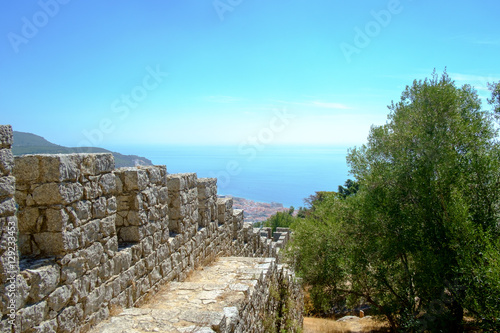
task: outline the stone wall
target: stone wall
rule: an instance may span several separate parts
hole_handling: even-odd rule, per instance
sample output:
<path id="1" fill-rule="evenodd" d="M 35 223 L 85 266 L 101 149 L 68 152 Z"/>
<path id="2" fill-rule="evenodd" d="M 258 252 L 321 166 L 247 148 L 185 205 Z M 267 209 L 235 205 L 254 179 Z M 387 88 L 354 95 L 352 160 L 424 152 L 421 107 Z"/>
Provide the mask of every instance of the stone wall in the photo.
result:
<path id="1" fill-rule="evenodd" d="M 274 258 L 266 258 L 267 263 L 260 266 L 265 268 L 263 274 L 259 276 L 258 280 L 253 289 L 249 290 L 248 295 L 243 303 L 239 305 L 237 315 L 232 317 L 228 316 L 225 323 L 221 327 L 220 332 L 239 332 L 244 333 L 277 332 L 301 332 L 303 319 L 303 299 L 302 290 L 299 285 L 295 282 L 295 277 L 293 273 L 281 265 L 277 265 Z"/>
<path id="2" fill-rule="evenodd" d="M 277 264 L 275 258 L 220 257 L 214 262 L 194 272 L 184 282 L 171 282 L 163 287 L 143 305 L 126 309 L 108 320 L 102 322 L 92 329 L 90 333 L 131 332 L 163 332 L 178 333 L 187 332 L 220 333 L 301 332 L 303 300 L 301 290 L 294 280 L 293 274 L 281 265 Z"/>
<path id="3" fill-rule="evenodd" d="M 114 169 L 113 155 L 108 154 L 29 155 L 13 158 L 10 149 L 12 134 L 11 126 L 0 126 L 0 222 L 2 228 L 0 254 L 0 265 L 3 289 L 7 291 L 9 273 L 17 277 L 15 295 L 15 322 L 11 322 L 8 293 L 2 293 L 0 331 L 9 332 L 84 332 L 119 309 L 141 304 L 147 296 L 169 281 L 182 281 L 198 266 L 208 264 L 223 256 L 276 257 L 288 236 L 288 232 L 282 230 L 276 242 L 270 234 L 262 236 L 259 230 L 243 222 L 243 211 L 232 209 L 232 199 L 217 199 L 216 179 L 198 179 L 194 173 L 167 175 L 166 166 L 156 166 Z M 19 236 L 18 243 L 21 259 L 8 257 L 8 226 L 16 226 L 16 201 L 18 206 Z"/>

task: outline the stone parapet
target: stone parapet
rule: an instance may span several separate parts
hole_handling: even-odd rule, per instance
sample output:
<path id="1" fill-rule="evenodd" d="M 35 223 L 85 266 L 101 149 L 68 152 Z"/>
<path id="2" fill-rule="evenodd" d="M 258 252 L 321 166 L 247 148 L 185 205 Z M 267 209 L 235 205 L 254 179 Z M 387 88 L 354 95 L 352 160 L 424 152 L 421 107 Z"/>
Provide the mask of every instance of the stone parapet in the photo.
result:
<path id="1" fill-rule="evenodd" d="M 208 226 L 210 222 L 214 222 L 218 219 L 217 202 L 217 178 L 200 178 L 197 183 L 198 195 L 198 203 L 199 219 L 198 223 L 200 227 L 204 227 Z"/>
<path id="2" fill-rule="evenodd" d="M 168 282 L 185 280 L 196 268 L 208 265 L 218 258 L 228 256 L 251 257 L 276 257 L 288 239 L 288 230 L 281 230 L 273 236 L 267 229 L 265 235 L 243 219 L 243 211 L 233 209 L 231 199 L 217 199 L 217 180 L 212 178 L 198 179 L 195 173 L 167 175 L 166 166 L 153 166 L 115 169 L 113 156 L 109 154 L 29 155 L 14 158 L 11 153 L 12 131 L 11 126 L 0 126 L 0 256 L 1 284 L 5 291 L 13 284 L 15 296 L 13 305 L 8 292 L 1 294 L 0 309 L 2 313 L 0 331 L 31 332 L 85 332 L 117 311 L 142 304 Z M 19 244 L 19 248 L 12 252 L 9 244 Z M 15 284 L 9 283 L 8 277 L 13 277 Z"/>

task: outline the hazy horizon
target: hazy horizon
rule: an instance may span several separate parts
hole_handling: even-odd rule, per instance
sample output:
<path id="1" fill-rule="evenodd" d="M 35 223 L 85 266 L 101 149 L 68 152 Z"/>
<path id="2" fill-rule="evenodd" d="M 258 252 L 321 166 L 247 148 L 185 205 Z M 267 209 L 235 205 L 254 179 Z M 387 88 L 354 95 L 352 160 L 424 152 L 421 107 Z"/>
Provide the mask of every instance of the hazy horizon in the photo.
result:
<path id="1" fill-rule="evenodd" d="M 321 0 L 313 2 L 197 0 L 153 0 L 146 2 L 40 0 L 35 2 L 7 2 L 0 14 L 0 93 L 1 122 L 13 125 L 14 130 L 35 133 L 64 146 L 103 146 L 138 144 L 240 144 L 255 138 L 262 144 L 359 145 L 366 140 L 370 126 L 384 124 L 388 111 L 386 107 L 393 100 L 399 100 L 402 91 L 416 79 L 429 78 L 435 68 L 439 75 L 445 68 L 458 85 L 471 83 L 484 101 L 489 95 L 486 83 L 500 80 L 497 56 L 500 52 L 500 27 L 497 22 L 500 3 L 492 1 L 477 3 L 466 1 L 390 0 L 355 3 Z"/>

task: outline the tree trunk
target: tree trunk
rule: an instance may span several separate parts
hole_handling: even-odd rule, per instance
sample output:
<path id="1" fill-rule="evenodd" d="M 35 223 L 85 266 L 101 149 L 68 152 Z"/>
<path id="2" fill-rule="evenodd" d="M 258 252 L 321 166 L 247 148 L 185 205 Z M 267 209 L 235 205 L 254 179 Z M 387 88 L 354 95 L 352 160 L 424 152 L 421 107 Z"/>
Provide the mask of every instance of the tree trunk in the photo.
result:
<path id="1" fill-rule="evenodd" d="M 452 321 L 451 326 L 449 332 L 455 332 L 460 333 L 464 332 L 463 322 L 464 310 L 462 306 L 455 300 L 452 303 L 450 308 L 451 310 Z"/>

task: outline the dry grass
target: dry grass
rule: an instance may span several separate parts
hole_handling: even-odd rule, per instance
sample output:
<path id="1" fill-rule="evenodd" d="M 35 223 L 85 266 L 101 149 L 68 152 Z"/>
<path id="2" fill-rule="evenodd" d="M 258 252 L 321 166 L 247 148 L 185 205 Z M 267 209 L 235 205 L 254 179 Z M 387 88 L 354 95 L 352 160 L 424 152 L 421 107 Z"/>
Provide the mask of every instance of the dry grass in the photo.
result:
<path id="1" fill-rule="evenodd" d="M 367 317 L 357 320 L 339 322 L 334 320 L 306 317 L 304 320 L 304 333 L 339 333 L 358 332 L 362 333 L 373 332 L 389 332 L 389 325 L 386 323 L 378 321 L 370 317 Z"/>

